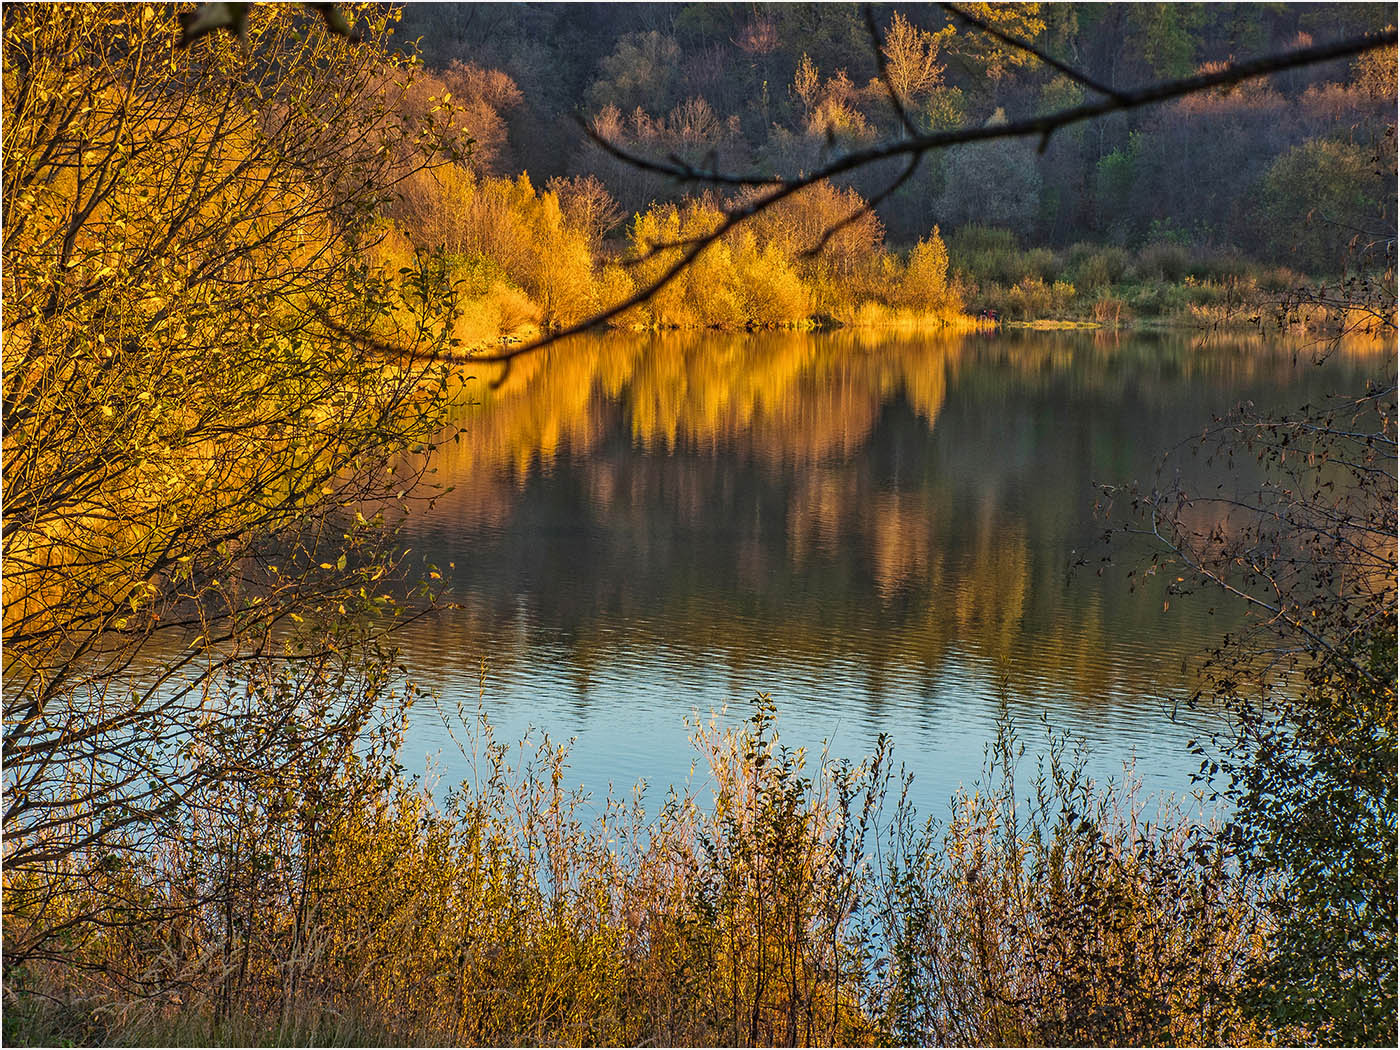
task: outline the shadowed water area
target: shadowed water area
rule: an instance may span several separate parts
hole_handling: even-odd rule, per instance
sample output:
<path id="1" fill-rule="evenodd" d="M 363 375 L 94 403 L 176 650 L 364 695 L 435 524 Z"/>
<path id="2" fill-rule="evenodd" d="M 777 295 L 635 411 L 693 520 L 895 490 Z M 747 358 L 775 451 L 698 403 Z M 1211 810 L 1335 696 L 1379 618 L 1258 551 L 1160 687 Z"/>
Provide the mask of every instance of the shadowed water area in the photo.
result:
<path id="1" fill-rule="evenodd" d="M 1164 606 L 1165 579 L 1127 575 L 1144 564 L 1121 547 L 1106 565 L 1095 482 L 1149 482 L 1161 454 L 1240 402 L 1291 410 L 1330 391 L 1353 390 L 1394 365 L 1382 354 L 1335 353 L 1320 367 L 1309 352 L 1268 343 L 1184 335 L 1006 332 L 945 338 L 884 333 L 597 336 L 519 360 L 506 373 L 476 368 L 471 400 L 455 411 L 462 438 L 439 449 L 435 481 L 452 489 L 410 523 L 408 543 L 440 569 L 459 606 L 413 625 L 400 640 L 411 677 L 440 693 L 445 708 L 482 706 L 503 740 L 535 726 L 561 741 L 575 736 L 571 774 L 596 795 L 646 779 L 654 797 L 691 772 L 685 717 L 729 705 L 728 720 L 746 718 L 755 692 L 773 695 L 785 743 L 856 759 L 885 732 L 912 773 L 921 810 L 941 813 L 951 792 L 976 778 L 1003 699 L 1035 749 L 1041 720 L 1088 742 L 1096 775 L 1118 775 L 1129 758 L 1150 790 L 1187 791 L 1198 764 L 1186 744 L 1213 716 L 1199 710 L 1172 721 L 1173 701 L 1190 695 L 1202 656 L 1241 620 L 1228 600 L 1202 593 Z M 403 758 L 411 770 L 435 752 L 448 782 L 467 772 L 439 713 L 426 704 L 415 711 Z M 1198 464 L 1200 481 L 1248 486 L 1247 471 Z"/>

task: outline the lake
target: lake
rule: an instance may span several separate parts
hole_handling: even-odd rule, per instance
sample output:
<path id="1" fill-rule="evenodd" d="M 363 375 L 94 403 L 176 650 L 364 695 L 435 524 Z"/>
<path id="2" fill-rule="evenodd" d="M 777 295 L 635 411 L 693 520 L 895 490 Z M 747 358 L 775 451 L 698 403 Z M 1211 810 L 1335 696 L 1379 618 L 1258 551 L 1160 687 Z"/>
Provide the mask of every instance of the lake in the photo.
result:
<path id="1" fill-rule="evenodd" d="M 692 772 L 685 718 L 727 707 L 726 721 L 747 718 L 756 692 L 774 697 L 784 742 L 857 759 L 885 732 L 912 773 L 920 811 L 942 813 L 955 788 L 975 781 L 1003 703 L 1032 752 L 1044 743 L 1044 723 L 1088 744 L 1095 776 L 1120 776 L 1127 760 L 1150 791 L 1187 792 L 1198 764 L 1186 742 L 1215 721 L 1211 712 L 1171 712 L 1192 690 L 1199 661 L 1241 617 L 1228 600 L 1204 593 L 1164 605 L 1165 575 L 1133 588 L 1142 559 L 1121 548 L 1107 565 L 1095 483 L 1150 482 L 1160 454 L 1239 402 L 1289 409 L 1395 368 L 1391 357 L 1338 353 L 1319 366 L 1310 352 L 1214 335 L 1004 331 L 952 337 L 861 331 L 830 334 L 615 334 L 571 341 L 501 366 L 469 367 L 471 399 L 454 410 L 462 437 L 437 452 L 435 481 L 451 489 L 408 524 L 408 543 L 441 570 L 457 607 L 410 626 L 400 640 L 411 677 L 439 694 L 444 710 L 483 708 L 501 740 L 514 740 L 531 726 L 573 746 L 570 773 L 596 796 L 646 780 L 653 801 Z M 420 705 L 406 737 L 404 762 L 412 771 L 431 755 L 449 783 L 466 772 L 440 711 Z M 1208 480 L 1247 485 L 1232 472 Z"/>

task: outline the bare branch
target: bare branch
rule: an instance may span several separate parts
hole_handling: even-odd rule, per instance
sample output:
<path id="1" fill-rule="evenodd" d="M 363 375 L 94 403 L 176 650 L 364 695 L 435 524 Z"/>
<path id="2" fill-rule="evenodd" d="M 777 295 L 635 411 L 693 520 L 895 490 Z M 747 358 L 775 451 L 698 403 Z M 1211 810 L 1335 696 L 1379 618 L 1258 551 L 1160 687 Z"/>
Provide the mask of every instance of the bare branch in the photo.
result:
<path id="1" fill-rule="evenodd" d="M 1010 35 L 952 3 L 941 3 L 942 7 L 952 15 L 1003 43 L 1032 55 L 1046 65 L 1100 94 L 1119 102 L 1125 102 L 1128 97 L 1111 86 L 1097 81 L 1081 71 L 1061 62 L 1028 42 Z"/>

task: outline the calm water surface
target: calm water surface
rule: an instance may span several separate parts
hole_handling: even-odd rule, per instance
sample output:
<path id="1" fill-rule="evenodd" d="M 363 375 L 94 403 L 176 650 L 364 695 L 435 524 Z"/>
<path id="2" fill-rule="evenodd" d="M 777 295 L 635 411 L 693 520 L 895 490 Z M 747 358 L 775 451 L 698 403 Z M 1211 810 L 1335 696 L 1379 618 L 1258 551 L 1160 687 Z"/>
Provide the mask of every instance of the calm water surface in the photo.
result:
<path id="1" fill-rule="evenodd" d="M 1126 760 L 1152 790 L 1186 791 L 1196 766 L 1185 745 L 1209 715 L 1174 723 L 1171 702 L 1189 694 L 1201 655 L 1239 621 L 1229 605 L 1201 595 L 1163 607 L 1164 578 L 1130 591 L 1127 557 L 1097 573 L 1104 522 L 1094 516 L 1095 482 L 1149 481 L 1161 452 L 1240 401 L 1293 409 L 1328 390 L 1353 389 L 1392 361 L 1338 354 L 1323 365 L 1264 344 L 1088 333 L 1005 333 L 948 339 L 881 334 L 610 336 L 563 345 L 469 384 L 476 402 L 457 409 L 462 440 L 439 451 L 436 481 L 454 488 L 410 525 L 411 545 L 438 565 L 461 607 L 412 626 L 402 643 L 412 677 L 440 693 L 445 709 L 479 704 L 507 741 L 534 727 L 573 744 L 571 774 L 597 796 L 646 779 L 653 799 L 691 774 L 685 716 L 728 707 L 728 721 L 745 718 L 758 691 L 777 700 L 784 742 L 858 758 L 885 732 L 914 776 L 921 809 L 941 812 L 953 790 L 977 778 L 1002 697 L 1033 748 L 1043 740 L 1042 720 L 1088 742 L 1096 775 L 1120 775 Z M 438 711 L 417 709 L 404 756 L 411 769 L 431 755 L 448 782 L 467 771 Z M 1066 572 L 1077 551 L 1090 553 L 1090 568 Z"/>

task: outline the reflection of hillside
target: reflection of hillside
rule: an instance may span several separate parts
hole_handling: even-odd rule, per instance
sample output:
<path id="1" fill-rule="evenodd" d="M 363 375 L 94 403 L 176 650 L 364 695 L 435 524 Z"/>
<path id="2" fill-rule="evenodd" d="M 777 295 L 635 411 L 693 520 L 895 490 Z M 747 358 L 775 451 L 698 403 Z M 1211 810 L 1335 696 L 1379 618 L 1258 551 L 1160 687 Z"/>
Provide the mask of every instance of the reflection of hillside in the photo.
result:
<path id="1" fill-rule="evenodd" d="M 773 463 L 806 462 L 847 455 L 866 439 L 881 405 L 900 390 L 931 424 L 944 400 L 946 362 L 957 353 L 957 342 L 910 343 L 871 353 L 859 350 L 851 340 L 796 333 L 759 335 L 689 333 L 645 336 L 621 335 L 577 340 L 512 366 L 496 390 L 479 389 L 485 405 L 463 407 L 456 421 L 466 429 L 459 450 L 446 451 L 444 470 L 457 475 L 468 468 L 509 469 L 521 476 L 535 463 L 547 469 L 562 446 L 577 456 L 594 448 L 616 412 L 622 411 L 632 442 L 649 451 L 726 449 L 750 453 Z"/>
<path id="2" fill-rule="evenodd" d="M 1321 369 L 1295 368 L 1286 354 L 1193 349 L 1187 340 L 1120 341 L 1040 334 L 926 344 L 904 339 L 878 350 L 830 336 L 610 337 L 568 345 L 515 368 L 479 407 L 463 408 L 464 437 L 438 460 L 439 479 L 457 486 L 416 527 L 415 545 L 457 565 L 453 586 L 468 611 L 421 628 L 410 643 L 436 652 L 488 651 L 499 664 L 539 644 L 564 645 L 580 675 L 638 648 L 662 646 L 697 663 L 761 671 L 775 662 L 815 667 L 855 662 L 877 680 L 892 670 L 935 678 L 952 653 L 984 662 L 1016 688 L 1035 683 L 1090 697 L 1151 693 L 1185 682 L 1183 662 L 1216 642 L 1227 625 L 1187 602 L 1163 614 L 1159 593 L 1129 590 L 1121 576 L 1064 578 L 1069 551 L 1092 546 L 1103 526 L 1091 517 L 1092 480 L 1146 479 L 1159 451 L 1240 399 L 1291 406 L 1309 399 L 1309 387 L 1353 384 L 1365 363 L 1338 360 Z"/>
<path id="3" fill-rule="evenodd" d="M 697 332 L 581 338 L 502 367 L 476 366 L 482 380 L 502 380 L 497 389 L 474 385 L 482 404 L 461 407 L 456 421 L 466 429 L 460 446 L 444 451 L 442 471 L 459 477 L 468 469 L 507 470 L 519 478 L 536 465 L 547 470 L 562 447 L 576 457 L 595 448 L 620 411 L 632 442 L 649 451 L 724 449 L 749 453 L 772 463 L 803 463 L 847 456 L 865 441 L 881 406 L 900 393 L 930 427 L 938 419 L 951 377 L 963 391 L 980 395 L 1068 390 L 1082 398 L 1154 397 L 1184 382 L 1206 380 L 1212 385 L 1257 382 L 1282 388 L 1291 383 L 1314 349 L 1304 344 L 1289 354 L 1262 340 L 1221 339 L 1185 334 L 1146 337 L 1110 332 L 1008 332 L 992 338 L 977 335 L 946 338 L 876 337 L 865 331 L 838 334 Z M 1365 366 L 1371 359 L 1354 352 L 1348 359 Z"/>

